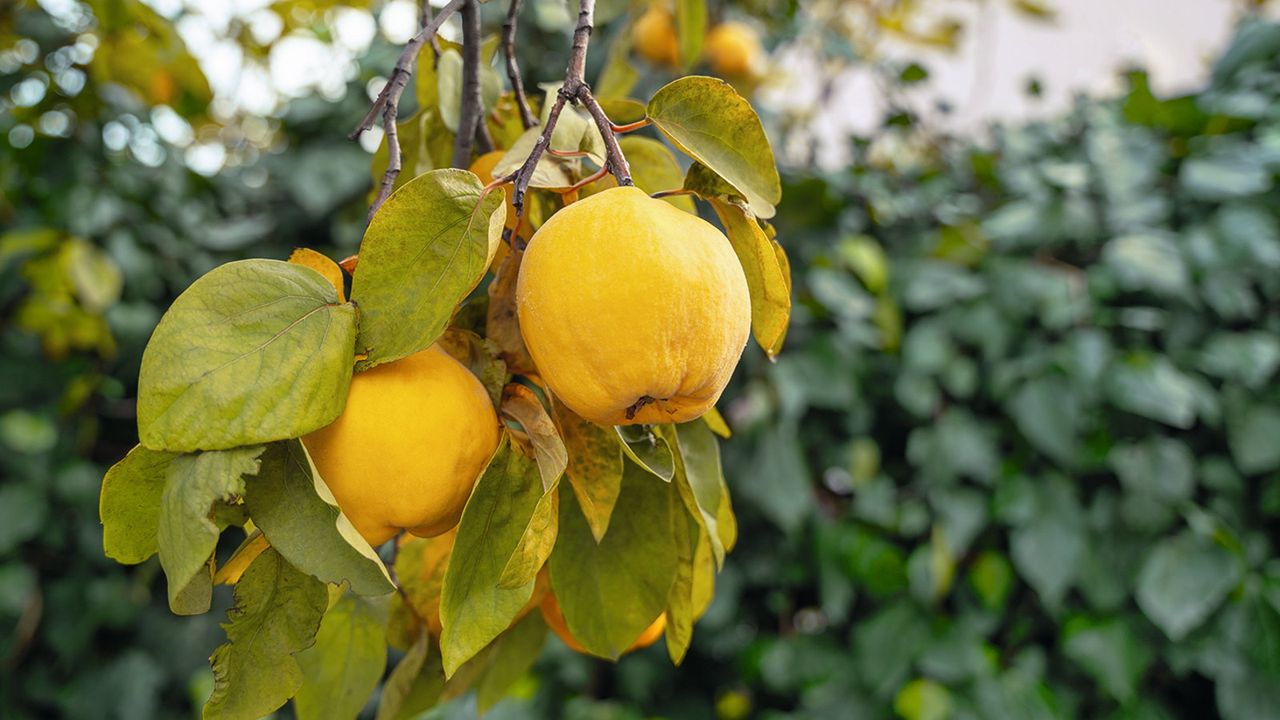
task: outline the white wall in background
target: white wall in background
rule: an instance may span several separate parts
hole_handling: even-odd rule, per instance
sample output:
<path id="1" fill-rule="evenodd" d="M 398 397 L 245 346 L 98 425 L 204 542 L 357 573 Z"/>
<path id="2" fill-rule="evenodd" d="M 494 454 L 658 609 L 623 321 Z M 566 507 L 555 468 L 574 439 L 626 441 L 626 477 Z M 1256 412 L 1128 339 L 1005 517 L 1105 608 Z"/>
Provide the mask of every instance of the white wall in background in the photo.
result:
<path id="1" fill-rule="evenodd" d="M 1239 6 L 1230 0 L 1051 0 L 1058 16 L 1051 23 L 1031 20 L 1012 11 L 1007 3 L 993 0 L 983 3 L 955 0 L 949 12 L 964 19 L 965 29 L 961 45 L 955 53 L 923 52 L 915 48 L 890 48 L 889 55 L 923 60 L 931 78 L 908 95 L 911 105 L 948 132 L 979 133 L 992 122 L 1047 116 L 1064 110 L 1076 93 L 1111 94 L 1122 88 L 1118 73 L 1134 63 L 1149 69 L 1157 94 L 1191 91 L 1205 81 L 1211 61 L 1229 39 Z M 829 106 L 814 119 L 813 132 L 821 139 L 819 159 L 834 167 L 848 160 L 843 138 L 850 132 L 865 132 L 877 126 L 886 103 L 866 72 L 851 72 L 836 82 Z M 802 57 L 792 55 L 778 60 L 789 79 L 762 96 L 774 104 L 817 95 L 816 81 Z M 1039 78 L 1044 91 L 1040 98 L 1028 98 L 1023 90 L 1032 77 Z M 933 109 L 939 100 L 951 105 L 952 113 L 944 118 Z"/>

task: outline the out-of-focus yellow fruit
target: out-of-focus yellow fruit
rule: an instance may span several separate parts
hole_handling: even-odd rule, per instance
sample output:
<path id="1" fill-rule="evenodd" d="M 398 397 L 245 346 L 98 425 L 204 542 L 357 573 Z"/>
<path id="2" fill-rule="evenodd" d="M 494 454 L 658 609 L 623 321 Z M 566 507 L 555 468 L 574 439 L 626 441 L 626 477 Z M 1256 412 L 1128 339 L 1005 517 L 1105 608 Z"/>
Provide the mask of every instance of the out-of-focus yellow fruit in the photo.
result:
<path id="1" fill-rule="evenodd" d="M 548 593 L 541 599 L 540 610 L 547 625 L 570 649 L 582 654 L 590 654 L 576 640 L 571 634 L 554 594 Z M 666 616 L 664 612 L 649 627 L 645 629 L 635 641 L 623 654 L 652 645 L 661 637 L 666 625 Z"/>
<path id="2" fill-rule="evenodd" d="M 744 78 L 757 76 L 761 73 L 765 52 L 756 31 L 749 25 L 739 22 L 730 21 L 719 24 L 710 31 L 704 40 L 704 51 L 711 69 L 716 74 L 732 78 Z"/>
<path id="3" fill-rule="evenodd" d="M 632 38 L 633 46 L 640 55 L 653 64 L 660 65 L 675 66 L 678 62 L 678 47 L 674 19 L 670 11 L 654 3 L 636 20 L 632 27 Z"/>
<path id="4" fill-rule="evenodd" d="M 475 160 L 469 169 L 478 177 L 483 185 L 487 185 L 494 180 L 492 171 L 506 154 L 504 150 L 497 150 L 482 155 Z M 508 186 L 506 190 L 506 198 L 505 203 L 507 211 L 505 227 L 510 228 L 515 227 L 516 215 L 511 190 Z"/>
<path id="5" fill-rule="evenodd" d="M 518 319 L 525 343 L 541 375 L 556 396 L 581 417 L 602 425 L 683 422 L 699 417 L 718 400 L 740 357 L 750 332 L 750 299 L 743 270 L 727 238 L 711 224 L 631 186 L 608 189 L 559 210 L 534 234 L 524 255 L 516 291 Z"/>
<path id="6" fill-rule="evenodd" d="M 436 345 L 411 356 L 358 373 L 352 379 L 345 408 L 337 421 L 302 438 L 328 488 L 357 530 L 375 547 L 404 529 L 424 537 L 439 535 L 456 525 L 472 487 L 499 444 L 499 425 L 490 397 L 478 378 Z"/>

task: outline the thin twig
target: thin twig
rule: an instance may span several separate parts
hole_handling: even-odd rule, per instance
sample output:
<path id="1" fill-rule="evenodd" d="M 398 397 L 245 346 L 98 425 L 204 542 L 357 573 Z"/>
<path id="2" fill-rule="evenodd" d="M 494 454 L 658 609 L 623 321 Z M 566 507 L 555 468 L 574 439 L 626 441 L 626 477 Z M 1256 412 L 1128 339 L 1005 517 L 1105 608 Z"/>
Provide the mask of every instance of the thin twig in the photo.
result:
<path id="1" fill-rule="evenodd" d="M 480 21 L 478 3 L 474 0 L 468 0 L 461 10 L 463 37 L 462 57 L 463 61 L 460 112 L 452 159 L 452 167 L 466 168 L 469 164 L 477 133 L 477 124 L 481 121 L 482 105 L 479 76 L 480 66 Z"/>
<path id="2" fill-rule="evenodd" d="M 369 218 L 373 217 L 377 210 L 390 194 L 400 169 L 400 150 L 395 130 L 395 120 L 398 114 L 398 103 L 407 85 L 417 55 L 428 39 L 433 39 L 441 24 L 469 0 L 452 0 L 424 25 L 420 30 L 405 46 L 394 67 L 390 77 L 368 112 L 349 136 L 350 140 L 358 140 L 363 133 L 373 127 L 380 115 L 383 119 L 388 147 L 388 167 L 376 197 L 370 207 Z"/>
<path id="3" fill-rule="evenodd" d="M 395 182 L 401 170 L 402 157 L 398 139 L 397 118 L 397 105 L 388 102 L 384 107 L 383 116 L 383 121 L 388 152 L 388 163 L 380 184 L 379 190 L 374 202 L 370 205 L 365 224 L 371 223 L 374 216 L 381 205 L 390 195 L 394 188 Z"/>
<path id="4" fill-rule="evenodd" d="M 544 126 L 529 156 L 520 168 L 506 178 L 513 182 L 513 204 L 519 217 L 523 216 L 525 195 L 538 161 L 543 153 L 547 150 L 558 119 L 567 102 L 581 102 L 594 118 L 606 145 L 606 167 L 616 175 L 620 187 L 633 185 L 628 165 L 618 145 L 612 124 L 592 94 L 584 79 L 586 55 L 593 28 L 594 0 L 580 0 L 578 19 L 574 33 L 570 57 L 564 80 Z"/>
<path id="5" fill-rule="evenodd" d="M 681 188 L 659 191 L 651 194 L 650 197 L 654 199 L 661 199 L 669 197 L 688 195 L 693 195 L 695 191 Z"/>
<path id="6" fill-rule="evenodd" d="M 629 165 L 622 152 L 613 129 L 613 125 L 597 101 L 584 84 L 579 94 L 580 99 L 595 121 L 600 131 L 606 147 L 606 164 L 612 171 L 617 179 L 619 186 L 630 186 L 634 184 L 630 174 Z"/>
<path id="7" fill-rule="evenodd" d="M 517 28 L 517 22 L 522 0 L 511 0 L 503 26 L 502 41 L 508 75 L 516 102 L 520 112 L 523 128 L 528 129 L 537 125 L 537 121 L 530 108 L 519 69 L 514 49 L 514 44 Z"/>
<path id="8" fill-rule="evenodd" d="M 425 27 L 432 22 L 433 15 L 433 10 L 430 0 L 421 0 L 420 27 Z M 434 32 L 429 39 L 429 45 L 433 54 L 433 68 L 438 62 L 441 52 L 436 33 Z"/>

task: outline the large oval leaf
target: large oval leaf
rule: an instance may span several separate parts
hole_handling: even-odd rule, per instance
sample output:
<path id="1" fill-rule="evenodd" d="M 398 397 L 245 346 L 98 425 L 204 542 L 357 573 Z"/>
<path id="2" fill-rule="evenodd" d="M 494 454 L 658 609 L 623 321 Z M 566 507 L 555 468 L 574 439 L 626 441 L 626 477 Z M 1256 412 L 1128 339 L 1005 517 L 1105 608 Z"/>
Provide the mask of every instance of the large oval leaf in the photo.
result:
<path id="1" fill-rule="evenodd" d="M 717 197 L 710 199 L 712 206 L 725 229 L 731 244 L 743 268 L 750 294 L 753 336 L 771 359 L 780 351 L 788 328 L 791 308 L 789 270 L 780 245 L 766 234 L 754 217 L 738 204 Z"/>
<path id="2" fill-rule="evenodd" d="M 676 575 L 678 560 L 672 525 L 672 487 L 632 464 L 627 465 L 617 506 L 623 510 L 613 515 L 607 534 L 597 543 L 585 518 L 568 488 L 561 488 L 559 537 L 549 561 L 552 587 L 572 636 L 591 654 L 616 660 L 667 606 L 668 594 Z"/>
<path id="3" fill-rule="evenodd" d="M 748 102 L 727 83 L 714 77 L 690 76 L 673 81 L 656 92 L 648 104 L 648 116 L 655 126 L 684 152 L 717 173 L 743 194 L 756 213 L 762 217 L 772 217 L 772 209 L 781 199 L 781 185 L 770 144 L 757 115 Z"/>
<path id="4" fill-rule="evenodd" d="M 138 420 L 141 443 L 151 449 L 177 452 L 222 449 L 296 437 L 329 424 L 342 411 L 351 374 L 357 313 L 352 305 L 339 303 L 335 288 L 316 271 L 286 262 L 259 259 L 234 262 L 213 269 L 181 294 L 162 318 L 143 355 L 139 380 Z"/>
<path id="5" fill-rule="evenodd" d="M 364 236 L 352 289 L 352 299 L 360 307 L 361 317 L 357 346 L 368 355 L 360 364 L 361 369 L 402 358 L 430 346 L 443 332 L 458 305 L 478 283 L 499 243 L 505 214 L 503 192 L 497 189 L 485 196 L 479 179 L 468 171 L 443 168 L 423 174 L 393 193 L 375 215 Z"/>

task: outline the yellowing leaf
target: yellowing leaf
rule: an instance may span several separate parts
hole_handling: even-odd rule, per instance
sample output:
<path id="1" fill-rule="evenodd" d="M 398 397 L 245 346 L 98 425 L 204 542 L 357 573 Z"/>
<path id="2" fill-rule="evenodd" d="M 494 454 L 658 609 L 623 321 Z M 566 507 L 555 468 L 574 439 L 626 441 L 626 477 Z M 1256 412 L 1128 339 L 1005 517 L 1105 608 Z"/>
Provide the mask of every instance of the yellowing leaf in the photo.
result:
<path id="1" fill-rule="evenodd" d="M 301 436 L 332 422 L 344 408 L 355 338 L 355 307 L 340 303 L 332 286 L 314 270 L 279 261 L 247 260 L 221 265 L 200 278 L 178 297 L 161 320 L 144 351 L 139 378 L 138 425 L 142 444 L 152 449 L 179 452 L 226 449 Z"/>
<path id="2" fill-rule="evenodd" d="M 532 582 L 545 564 L 554 546 L 558 531 L 559 495 L 557 482 L 544 492 L 524 529 L 519 543 L 503 569 L 498 582 L 499 588 L 518 588 Z"/>
<path id="3" fill-rule="evenodd" d="M 649 102 L 647 112 L 654 125 L 686 154 L 711 169 L 741 193 L 760 217 L 770 217 L 772 208 L 781 200 L 781 186 L 772 151 L 759 119 L 752 107 L 729 84 L 715 78 L 695 76 L 677 79 L 660 89 Z"/>
<path id="4" fill-rule="evenodd" d="M 674 156 L 668 148 L 660 142 L 640 136 L 628 135 L 619 139 L 619 145 L 630 166 L 635 185 L 650 194 L 668 190 L 681 189 L 683 182 L 683 174 Z M 687 195 L 677 195 L 664 198 L 666 202 L 693 214 L 697 212 L 692 198 Z"/>
<path id="5" fill-rule="evenodd" d="M 217 571 L 214 577 L 214 584 L 235 585 L 249 566 L 270 544 L 260 530 L 254 530 L 242 543 L 228 560 Z"/>
<path id="6" fill-rule="evenodd" d="M 677 470 L 675 481 L 678 491 L 687 511 L 708 534 L 717 566 L 722 566 L 726 552 L 716 528 L 722 499 L 723 480 L 718 443 L 707 424 L 697 421 L 686 423 L 668 426 L 667 437 L 678 451 Z"/>
<path id="7" fill-rule="evenodd" d="M 500 404 L 502 392 L 509 377 L 506 364 L 502 358 L 499 346 L 494 340 L 481 337 L 474 332 L 451 326 L 438 339 L 437 344 L 471 371 L 484 385 L 495 405 Z"/>
<path id="8" fill-rule="evenodd" d="M 593 89 L 595 97 L 601 102 L 627 97 L 639 79 L 640 74 L 631 63 L 630 58 L 631 42 L 630 33 L 618 33 L 610 45 L 604 66 Z M 610 116 L 615 122 L 619 120 Z"/>
<path id="9" fill-rule="evenodd" d="M 732 433 L 727 423 L 717 409 L 713 407 L 702 416 L 702 419 L 715 434 L 724 439 L 729 439 Z"/>
<path id="10" fill-rule="evenodd" d="M 391 195 L 372 219 L 361 245 L 360 261 L 353 278 L 352 299 L 361 307 L 357 348 L 370 354 L 361 369 L 398 359 L 430 346 L 444 331 L 457 306 L 483 277 L 489 258 L 500 239 L 505 214 L 502 191 L 485 194 L 476 175 L 460 169 L 434 170 L 413 180 Z"/>
<path id="11" fill-rule="evenodd" d="M 396 558 L 395 567 L 401 590 L 417 616 L 424 622 L 429 633 L 438 637 L 441 631 L 440 604 L 444 580 L 457 532 L 456 527 L 445 534 L 431 538 L 420 538 L 408 535 L 403 536 Z"/>
<path id="12" fill-rule="evenodd" d="M 675 543 L 672 534 L 671 494 L 675 489 L 634 465 L 627 465 L 617 506 L 626 510 L 615 513 L 605 538 L 598 545 L 577 504 L 566 497 L 561 498 L 559 536 L 549 561 L 551 584 L 571 635 L 591 654 L 616 660 L 665 609 L 677 567 Z"/>
<path id="13" fill-rule="evenodd" d="M 464 509 L 445 579 L 441 603 L 442 636 L 441 647 L 446 676 L 452 676 L 464 662 L 474 656 L 506 629 L 533 594 L 534 582 L 515 588 L 500 587 L 499 583 L 507 563 L 517 547 L 543 493 L 536 464 L 514 449 L 505 438 L 489 466 L 477 482 Z"/>
<path id="14" fill-rule="evenodd" d="M 515 292 L 520 264 L 523 256 L 523 250 L 511 250 L 499 265 L 495 277 L 487 289 L 489 303 L 486 312 L 486 324 L 485 333 L 489 339 L 496 343 L 510 372 L 527 375 L 537 371 L 525 345 L 520 331 L 515 302 Z"/>
<path id="15" fill-rule="evenodd" d="M 568 463 L 567 453 L 559 432 L 541 403 L 528 387 L 515 383 L 510 383 L 504 388 L 501 406 L 501 414 L 518 422 L 533 447 L 541 477 L 544 491 L 549 491 L 562 475 Z"/>
<path id="16" fill-rule="evenodd" d="M 568 459 L 566 474 L 595 540 L 599 542 L 605 535 L 621 489 L 623 466 L 622 443 L 614 429 L 593 424 L 577 415 L 561 403 L 553 404 L 553 412 L 565 443 Z"/>
<path id="17" fill-rule="evenodd" d="M 780 351 L 789 322 L 791 304 L 790 293 L 789 269 L 783 266 L 778 254 L 779 246 L 765 234 L 753 217 L 742 207 L 718 198 L 712 198 L 710 202 L 726 230 L 731 244 L 743 267 L 751 297 L 752 323 L 753 335 L 769 357 L 773 357 Z"/>
<path id="18" fill-rule="evenodd" d="M 681 65 L 688 69 L 698 62 L 702 54 L 703 39 L 707 29 L 707 13 L 706 0 L 675 0 L 675 20 L 678 44 L 678 55 Z"/>
<path id="19" fill-rule="evenodd" d="M 153 451 L 139 445 L 134 447 L 125 458 L 108 470 L 102 484 L 99 511 L 103 529 L 103 543 L 105 554 L 121 564 L 140 564 L 158 551 L 157 538 L 162 499 L 170 465 L 176 455 Z"/>
<path id="20" fill-rule="evenodd" d="M 303 675 L 303 682 L 294 699 L 294 708 L 298 720 L 346 720 L 357 717 L 381 679 L 387 662 L 386 628 L 388 611 L 388 596 L 369 598 L 344 592 L 323 616 L 313 647 L 298 653 L 297 660 Z"/>
<path id="21" fill-rule="evenodd" d="M 215 649 L 210 658 L 214 676 L 214 689 L 204 708 L 205 719 L 255 720 L 275 711 L 297 692 L 304 679 L 295 655 L 313 644 L 328 603 L 328 593 L 324 584 L 295 569 L 274 550 L 266 549 L 249 567 L 235 588 L 235 606 L 228 613 L 229 622 L 223 625 L 229 641 Z"/>
<path id="22" fill-rule="evenodd" d="M 319 273 L 332 284 L 337 294 L 339 302 L 346 302 L 344 278 L 341 269 L 336 262 L 324 255 L 308 248 L 296 248 L 289 257 L 288 262 L 307 267 Z"/>
<path id="23" fill-rule="evenodd" d="M 666 614 L 665 640 L 672 663 L 679 666 L 687 652 L 691 640 L 695 618 L 694 596 L 695 553 L 701 528 L 684 512 L 683 503 L 673 496 L 671 511 L 674 519 L 672 525 L 677 561 L 675 578 L 668 592 Z"/>

